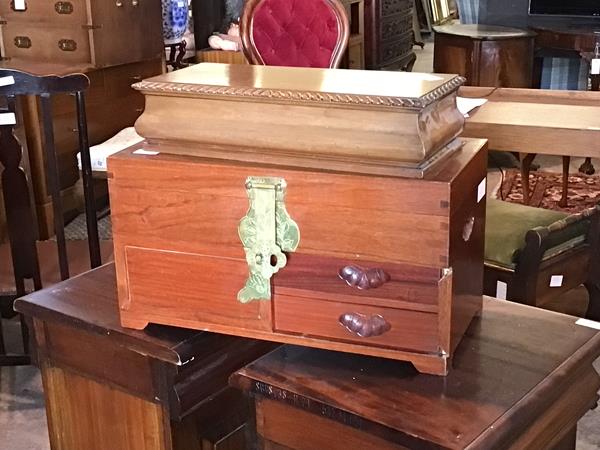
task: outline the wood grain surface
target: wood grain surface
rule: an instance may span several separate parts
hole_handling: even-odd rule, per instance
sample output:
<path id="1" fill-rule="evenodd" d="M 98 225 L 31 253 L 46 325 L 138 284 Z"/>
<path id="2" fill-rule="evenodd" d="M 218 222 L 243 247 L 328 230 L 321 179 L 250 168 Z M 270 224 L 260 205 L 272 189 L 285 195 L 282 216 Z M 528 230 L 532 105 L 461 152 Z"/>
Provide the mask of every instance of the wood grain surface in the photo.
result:
<path id="1" fill-rule="evenodd" d="M 576 318 L 486 297 L 481 317 L 475 320 L 457 350 L 448 376 L 443 378 L 417 374 L 411 366 L 404 363 L 292 346 L 284 346 L 238 371 L 231 379 L 231 383 L 249 392 L 259 400 L 258 411 L 265 415 L 257 425 L 266 438 L 294 449 L 305 449 L 302 439 L 286 440 L 302 429 L 309 430 L 320 424 L 318 435 L 335 440 L 361 432 L 397 445 L 409 448 L 486 449 L 514 448 L 525 449 L 550 449 L 566 438 L 569 445 L 561 448 L 573 448 L 574 438 L 572 431 L 577 421 L 597 401 L 600 378 L 591 365 L 600 354 L 600 333 L 596 330 L 575 324 Z M 272 423 L 281 423 L 288 410 L 293 417 L 305 417 L 281 429 L 273 429 Z M 268 413 L 267 408 L 276 408 L 277 414 Z M 332 420 L 336 425 L 327 425 L 324 419 Z M 344 441 L 350 447 L 357 441 Z"/>

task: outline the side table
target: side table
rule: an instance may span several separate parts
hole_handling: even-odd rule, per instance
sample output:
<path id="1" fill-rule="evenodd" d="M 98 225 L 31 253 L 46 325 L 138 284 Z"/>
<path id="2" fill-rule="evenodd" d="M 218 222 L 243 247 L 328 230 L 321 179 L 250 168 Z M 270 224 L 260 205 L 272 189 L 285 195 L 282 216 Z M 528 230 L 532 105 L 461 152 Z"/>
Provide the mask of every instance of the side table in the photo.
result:
<path id="1" fill-rule="evenodd" d="M 232 372 L 277 346 L 270 343 L 162 326 L 150 326 L 142 332 L 122 328 L 119 323 L 114 264 L 109 264 L 17 300 L 14 307 L 31 321 L 36 353 L 35 357 L 42 373 L 51 446 L 53 450 L 131 450 L 246 449 L 249 441 L 246 424 L 250 411 L 248 402 L 240 393 L 227 386 L 227 379 Z"/>
<path id="2" fill-rule="evenodd" d="M 496 26 L 461 24 L 452 24 L 434 27 L 435 34 L 434 59 L 434 73 L 457 73 L 467 78 L 467 85 L 476 86 L 527 88 L 531 87 L 532 81 L 535 33 L 527 30 Z"/>
<path id="3" fill-rule="evenodd" d="M 412 449 L 574 449 L 577 422 L 597 401 L 600 378 L 591 364 L 600 354 L 600 331 L 576 324 L 574 317 L 485 297 L 482 316 L 474 321 L 457 350 L 452 369 L 446 377 L 422 375 L 405 363 L 285 345 L 233 374 L 230 383 L 251 394 L 256 400 L 256 425 L 262 448 L 283 450 Z"/>

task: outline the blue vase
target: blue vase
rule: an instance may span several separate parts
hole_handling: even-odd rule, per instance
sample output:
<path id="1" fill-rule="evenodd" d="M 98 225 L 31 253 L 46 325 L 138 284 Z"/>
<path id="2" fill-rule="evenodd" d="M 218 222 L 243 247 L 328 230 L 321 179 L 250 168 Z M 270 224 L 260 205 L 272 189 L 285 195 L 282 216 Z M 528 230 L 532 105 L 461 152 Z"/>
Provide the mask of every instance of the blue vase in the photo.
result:
<path id="1" fill-rule="evenodd" d="M 187 29 L 188 25 L 189 10 L 188 0 L 162 0 L 163 37 L 165 45 L 171 44 L 180 43 Z"/>

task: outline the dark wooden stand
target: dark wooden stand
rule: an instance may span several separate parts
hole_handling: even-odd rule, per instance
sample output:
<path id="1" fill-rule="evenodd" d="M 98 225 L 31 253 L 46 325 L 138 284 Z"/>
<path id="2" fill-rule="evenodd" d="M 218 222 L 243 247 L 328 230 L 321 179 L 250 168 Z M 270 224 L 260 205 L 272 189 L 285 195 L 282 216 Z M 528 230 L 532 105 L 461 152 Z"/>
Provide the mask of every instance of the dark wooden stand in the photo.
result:
<path id="1" fill-rule="evenodd" d="M 600 27 L 580 26 L 582 27 L 556 28 L 534 28 L 536 35 L 536 49 L 534 69 L 534 85 L 539 87 L 541 83 L 542 67 L 542 61 L 545 56 L 560 56 L 561 54 L 568 57 L 580 57 L 589 62 L 593 57 L 596 43 L 600 42 Z M 589 175 L 593 174 L 595 170 L 590 157 L 587 157 L 583 164 L 580 166 L 579 171 Z M 600 91 L 600 75 L 591 75 L 591 91 Z M 569 159 L 566 159 L 563 163 L 568 169 Z"/>
<path id="2" fill-rule="evenodd" d="M 600 354 L 600 332 L 575 324 L 576 318 L 486 297 L 481 318 L 475 321 L 457 351 L 453 367 L 447 377 L 420 375 L 407 364 L 390 361 L 292 346 L 285 346 L 261 358 L 234 374 L 230 382 L 248 392 L 256 399 L 256 424 L 263 448 L 304 450 L 397 449 L 451 448 L 456 449 L 504 449 L 509 448 L 574 449 L 577 422 L 597 401 L 600 378 L 591 365 Z"/>
<path id="3" fill-rule="evenodd" d="M 227 379 L 232 372 L 275 347 L 269 343 L 188 330 L 150 325 L 146 331 L 124 330 L 119 324 L 114 267 L 110 264 L 16 301 L 15 307 L 32 322 L 37 362 L 42 372 L 51 446 L 54 450 L 81 449 L 91 450 L 246 449 L 249 441 L 246 424 L 250 411 L 248 402 L 241 394 L 227 386 Z"/>
<path id="4" fill-rule="evenodd" d="M 457 73 L 467 78 L 466 84 L 472 86 L 506 87 L 525 88 L 531 87 L 534 45 L 534 33 L 526 30 L 496 26 L 454 24 L 434 27 L 435 33 L 434 62 L 434 73 Z"/>

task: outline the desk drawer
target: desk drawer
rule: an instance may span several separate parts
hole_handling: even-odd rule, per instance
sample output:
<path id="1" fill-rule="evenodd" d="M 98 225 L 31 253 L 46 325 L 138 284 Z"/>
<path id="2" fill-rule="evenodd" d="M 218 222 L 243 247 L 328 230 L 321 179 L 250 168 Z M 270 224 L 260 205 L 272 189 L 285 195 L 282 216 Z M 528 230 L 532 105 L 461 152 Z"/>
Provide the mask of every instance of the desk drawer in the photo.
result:
<path id="1" fill-rule="evenodd" d="M 25 6 L 24 10 L 14 10 L 15 0 L 5 0 L 0 3 L 0 16 L 5 20 L 9 22 L 32 23 L 50 23 L 61 26 L 68 26 L 79 25 L 79 27 L 87 23 L 87 12 L 85 0 L 23 0 Z"/>
<path id="2" fill-rule="evenodd" d="M 46 26 L 42 27 L 36 24 L 24 23 L 6 23 L 0 27 L 2 35 L 2 56 L 6 58 L 34 59 L 42 61 L 48 61 L 77 64 L 91 62 L 90 44 L 88 31 L 80 27 L 67 28 Z"/>
<path id="3" fill-rule="evenodd" d="M 438 314 L 388 308 L 379 306 L 371 306 L 330 301 L 315 300 L 307 298 L 275 294 L 274 301 L 274 327 L 275 331 L 337 340 L 365 345 L 424 352 L 437 352 L 439 347 L 438 330 Z"/>

